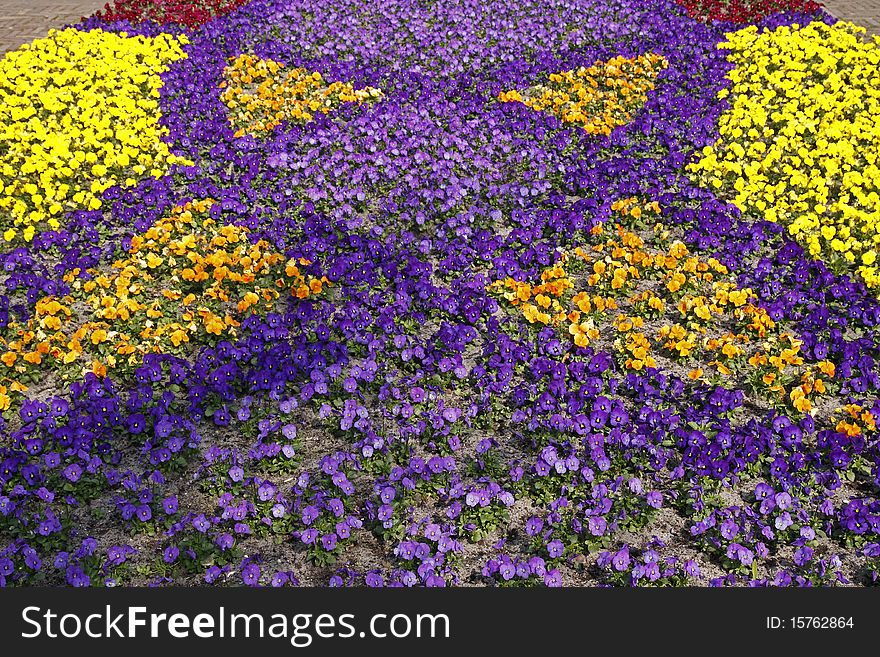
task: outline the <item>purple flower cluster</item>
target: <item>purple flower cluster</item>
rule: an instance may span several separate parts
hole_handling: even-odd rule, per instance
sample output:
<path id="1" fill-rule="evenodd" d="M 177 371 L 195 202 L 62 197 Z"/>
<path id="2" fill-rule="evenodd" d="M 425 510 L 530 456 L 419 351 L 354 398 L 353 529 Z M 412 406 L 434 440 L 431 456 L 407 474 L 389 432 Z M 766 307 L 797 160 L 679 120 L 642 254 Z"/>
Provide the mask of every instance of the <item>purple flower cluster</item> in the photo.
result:
<path id="1" fill-rule="evenodd" d="M 489 559 L 481 572 L 484 577 L 496 579 L 500 585 L 515 586 L 526 586 L 542 584 L 549 587 L 557 587 L 562 586 L 562 576 L 559 568 L 548 569 L 545 560 L 539 556 L 532 556 L 527 560 L 517 558 L 513 559 L 507 555 L 502 555 L 498 558 Z"/>
<path id="2" fill-rule="evenodd" d="M 661 557 L 661 552 L 667 546 L 663 541 L 654 537 L 649 541 L 644 549 L 633 553 L 630 547 L 625 544 L 615 552 L 603 551 L 597 556 L 596 566 L 606 576 L 609 585 L 640 586 L 674 586 L 693 585 L 701 579 L 701 571 L 696 561 L 689 559 L 681 563 L 676 556 Z"/>

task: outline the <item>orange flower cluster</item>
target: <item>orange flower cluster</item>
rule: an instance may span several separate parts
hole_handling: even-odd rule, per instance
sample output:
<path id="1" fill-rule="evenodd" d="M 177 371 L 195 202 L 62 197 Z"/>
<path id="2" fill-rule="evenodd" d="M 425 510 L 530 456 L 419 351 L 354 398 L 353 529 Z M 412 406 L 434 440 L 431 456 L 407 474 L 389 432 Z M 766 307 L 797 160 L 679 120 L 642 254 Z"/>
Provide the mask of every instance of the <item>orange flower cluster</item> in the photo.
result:
<path id="1" fill-rule="evenodd" d="M 280 290 L 287 290 L 300 299 L 321 292 L 327 279 L 305 279 L 295 261 L 288 261 L 262 240 L 252 244 L 247 241 L 247 228 L 231 225 L 219 225 L 207 215 L 212 201 L 201 201 L 175 210 L 170 216 L 159 221 L 145 233 L 132 239 L 128 257 L 113 264 L 113 275 L 97 275 L 81 287 L 96 319 L 138 326 L 139 344 L 120 345 L 120 355 L 162 350 L 166 341 L 177 347 L 200 329 L 211 335 L 219 336 L 225 332 L 233 333 L 239 322 L 232 315 L 242 315 L 261 303 L 269 310 L 280 296 Z"/>
<path id="2" fill-rule="evenodd" d="M 748 364 L 755 369 L 756 374 L 769 392 L 785 397 L 792 407 L 805 414 L 813 409 L 812 399 L 827 392 L 829 382 L 834 378 L 836 369 L 834 364 L 828 360 L 807 364 L 800 352 L 802 342 L 786 332 L 769 339 L 762 344 L 760 349 L 748 358 Z"/>
<path id="3" fill-rule="evenodd" d="M 656 77 L 667 65 L 667 59 L 652 53 L 633 58 L 617 57 L 572 71 L 551 74 L 547 85 L 537 85 L 523 91 L 513 90 L 500 93 L 498 99 L 502 102 L 520 102 L 537 111 L 549 111 L 566 123 L 578 125 L 591 134 L 607 135 L 616 127 L 628 123 L 632 114 L 644 104 L 648 92 L 653 89 Z"/>
<path id="4" fill-rule="evenodd" d="M 631 197 L 623 199 L 619 199 L 613 202 L 611 206 L 612 211 L 619 213 L 623 217 L 632 217 L 637 220 L 641 218 L 643 210 L 643 206 L 639 199 L 635 197 Z M 659 214 L 660 210 L 659 204 L 655 201 L 644 204 L 644 209 L 650 211 L 654 214 Z"/>
<path id="5" fill-rule="evenodd" d="M 8 410 L 10 408 L 12 399 L 9 393 L 20 393 L 26 391 L 28 387 L 16 381 L 10 381 L 8 386 L 6 385 L 0 384 L 0 412 Z"/>
<path id="6" fill-rule="evenodd" d="M 856 404 L 847 404 L 835 412 L 832 416 L 832 423 L 836 422 L 836 432 L 852 437 L 866 434 L 876 432 L 877 429 L 876 420 L 871 412 L 860 405 Z M 844 416 L 838 419 L 840 415 Z"/>
<path id="7" fill-rule="evenodd" d="M 35 305 L 35 318 L 30 320 L 24 325 L 12 322 L 0 337 L 0 361 L 7 369 L 22 375 L 34 366 L 39 366 L 47 359 L 67 364 L 77 359 L 79 352 L 71 353 L 88 329 L 85 325 L 78 331 L 69 335 L 66 331 L 72 323 L 72 312 L 70 306 L 75 300 L 68 296 L 60 299 L 49 297 L 39 299 Z M 0 376 L 0 380 L 9 384 L 9 391 L 22 392 L 27 389 L 24 383 L 28 377 L 5 378 Z M 0 397 L 0 405 L 8 404 L 8 400 Z"/>
<path id="8" fill-rule="evenodd" d="M 328 83 L 319 72 L 310 72 L 303 68 L 285 69 L 280 63 L 246 54 L 241 54 L 224 71 L 225 79 L 221 84 L 222 92 L 221 99 L 230 111 L 229 119 L 237 137 L 270 131 L 284 120 L 302 123 L 311 121 L 317 113 L 327 114 L 343 102 L 374 102 L 382 97 L 381 90 L 371 87 L 355 90 L 352 84 L 336 81 Z"/>
<path id="9" fill-rule="evenodd" d="M 22 380 L 29 377 L 28 365 L 38 366 L 47 360 L 57 366 L 86 361 L 82 354 L 89 352 L 91 360 L 84 368 L 103 376 L 108 369 L 124 364 L 137 366 L 146 353 L 173 353 L 193 338 L 205 345 L 223 336 L 234 337 L 242 318 L 253 312 L 269 312 L 285 299 L 304 299 L 321 293 L 330 281 L 305 275 L 300 268 L 311 264 L 305 260 L 287 259 L 263 240 L 250 243 L 245 227 L 217 224 L 208 214 L 213 201 L 208 199 L 178 207 L 144 233 L 133 237 L 126 257 L 114 263 L 110 272 L 87 270 L 88 280 L 78 268 L 64 276 L 73 293 L 63 298 L 45 297 L 36 302 L 34 318 L 25 325 L 7 328 L 13 339 L 0 338 L 0 359 L 10 376 L 5 377 L 22 387 Z M 89 309 L 88 321 L 80 322 L 71 308 L 77 303 Z"/>
<path id="10" fill-rule="evenodd" d="M 601 225 L 591 231 L 596 243 L 559 254 L 557 263 L 542 272 L 539 286 L 509 278 L 493 282 L 488 288 L 519 309 L 529 323 L 560 327 L 580 347 L 603 342 L 619 354 L 622 366 L 634 370 L 658 367 L 658 359 L 692 365 L 687 377 L 694 380 L 716 377 L 747 376 L 754 388 L 775 401 L 803 413 L 811 412 L 815 397 L 826 393 L 835 373 L 832 362 L 806 363 L 800 352 L 801 342 L 782 330 L 763 309 L 756 306 L 751 288 L 738 289 L 726 267 L 714 258 L 703 259 L 691 254 L 681 241 L 670 242 L 659 225 L 649 234 L 659 247 L 648 247 L 640 236 L 618 225 L 610 236 Z M 660 210 L 655 203 L 641 203 L 629 199 L 615 204 L 615 209 L 650 217 Z"/>

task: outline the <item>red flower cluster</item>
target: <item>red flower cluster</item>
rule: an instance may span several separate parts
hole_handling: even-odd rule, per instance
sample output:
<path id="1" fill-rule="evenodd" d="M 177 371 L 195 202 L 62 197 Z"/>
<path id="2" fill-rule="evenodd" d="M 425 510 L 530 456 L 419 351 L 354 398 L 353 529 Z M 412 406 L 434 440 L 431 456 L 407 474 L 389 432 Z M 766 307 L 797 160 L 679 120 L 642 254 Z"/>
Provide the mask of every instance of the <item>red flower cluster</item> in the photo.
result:
<path id="1" fill-rule="evenodd" d="M 161 25 L 174 24 L 193 29 L 198 27 L 217 16 L 225 14 L 249 2 L 249 0 L 114 0 L 112 7 L 109 3 L 105 4 L 104 9 L 96 13 L 96 17 L 106 22 L 126 20 L 134 24 L 149 20 Z"/>
<path id="2" fill-rule="evenodd" d="M 812 13 L 818 11 L 823 5 L 812 0 L 677 0 L 678 3 L 686 8 L 690 17 L 707 22 L 714 21 L 724 21 L 741 24 L 748 23 L 755 23 L 768 16 L 781 12 L 797 12 Z"/>

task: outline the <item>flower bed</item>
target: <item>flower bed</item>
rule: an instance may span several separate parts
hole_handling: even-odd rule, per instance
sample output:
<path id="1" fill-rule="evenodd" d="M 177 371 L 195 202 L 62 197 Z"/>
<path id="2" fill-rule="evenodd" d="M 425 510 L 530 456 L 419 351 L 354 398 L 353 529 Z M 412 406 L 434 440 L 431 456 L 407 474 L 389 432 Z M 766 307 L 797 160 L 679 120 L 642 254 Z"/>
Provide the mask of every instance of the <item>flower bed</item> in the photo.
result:
<path id="1" fill-rule="evenodd" d="M 871 585 L 880 566 L 880 480 L 876 250 L 876 46 L 812 5 L 760 5 L 760 11 L 712 17 L 757 25 L 697 20 L 671 0 L 652 6 L 627 0 L 351 4 L 350 0 L 258 0 L 198 5 L 207 12 L 179 17 L 173 3 L 128 3 L 14 52 L 0 62 L 0 226 L 5 238 L 0 264 L 0 584 L 489 586 Z"/>

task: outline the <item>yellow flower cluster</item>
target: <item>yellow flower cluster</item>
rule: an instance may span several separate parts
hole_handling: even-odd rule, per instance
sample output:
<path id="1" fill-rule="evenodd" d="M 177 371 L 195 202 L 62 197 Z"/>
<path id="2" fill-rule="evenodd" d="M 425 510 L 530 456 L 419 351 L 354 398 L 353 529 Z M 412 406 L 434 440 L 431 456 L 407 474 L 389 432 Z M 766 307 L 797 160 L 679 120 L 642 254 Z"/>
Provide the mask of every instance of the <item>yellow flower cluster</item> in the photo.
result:
<path id="1" fill-rule="evenodd" d="M 310 72 L 303 68 L 285 69 L 280 63 L 267 59 L 261 59 L 249 54 L 241 54 L 224 71 L 225 79 L 221 84 L 222 100 L 230 111 L 229 118 L 231 124 L 236 130 L 235 135 L 255 134 L 269 131 L 285 120 L 303 123 L 310 121 L 318 113 L 327 114 L 342 102 L 374 102 L 382 97 L 382 91 L 372 87 L 355 90 L 352 84 L 336 81 L 328 83 L 319 72 Z"/>
<path id="2" fill-rule="evenodd" d="M 654 82 L 659 72 L 668 65 L 664 57 L 651 53 L 633 58 L 617 57 L 572 71 L 551 74 L 547 85 L 537 85 L 523 91 L 513 90 L 500 93 L 497 99 L 502 102 L 520 102 L 537 111 L 549 111 L 566 123 L 578 125 L 591 134 L 608 135 L 613 128 L 628 123 L 632 114 L 644 104 L 648 92 L 654 88 Z"/>
<path id="3" fill-rule="evenodd" d="M 699 180 L 752 215 L 786 224 L 791 235 L 805 246 L 814 257 L 823 256 L 833 266 L 859 274 L 870 288 L 880 286 L 877 258 L 880 242 L 880 56 L 877 42 L 866 42 L 861 38 L 864 28 L 841 22 L 831 26 L 816 21 L 800 29 L 785 27 L 759 33 L 754 26 L 727 35 L 728 41 L 719 46 L 731 50 L 728 59 L 737 65 L 729 75 L 733 86 L 719 95 L 732 97 L 731 108 L 720 118 L 720 141 L 704 149 L 702 159 L 690 167 Z"/>
<path id="4" fill-rule="evenodd" d="M 746 376 L 755 389 L 775 401 L 806 414 L 813 408 L 812 400 L 828 391 L 826 383 L 834 378 L 834 366 L 831 362 L 806 363 L 800 352 L 801 342 L 782 330 L 763 309 L 756 306 L 751 288 L 738 288 L 726 267 L 714 258 L 702 259 L 690 253 L 681 241 L 670 242 L 659 225 L 649 234 L 659 242 L 659 247 L 647 247 L 643 238 L 619 225 L 610 236 L 601 225 L 591 230 L 595 244 L 560 253 L 556 263 L 541 273 L 541 284 L 534 285 L 509 278 L 493 282 L 488 288 L 516 307 L 528 323 L 559 327 L 581 348 L 592 344 L 615 351 L 626 369 L 656 368 L 662 358 L 667 369 L 676 363 L 690 366 L 687 376 L 693 380 L 704 379 L 710 371 L 713 377 Z M 643 214 L 656 218 L 658 205 L 627 199 L 614 204 L 624 215 Z"/>
<path id="5" fill-rule="evenodd" d="M 150 175 L 158 177 L 166 173 L 171 165 L 185 161 L 170 153 L 162 138 L 165 130 L 159 126 L 158 100 L 161 74 L 169 63 L 184 56 L 181 45 L 187 43 L 185 37 L 174 38 L 164 34 L 155 38 L 129 37 L 99 30 L 84 32 L 72 28 L 61 31 L 51 30 L 48 35 L 7 54 L 0 62 L 0 230 L 7 242 L 22 237 L 29 242 L 44 223 L 55 230 L 60 226 L 59 217 L 64 210 L 101 208 L 100 193 L 114 185 L 133 185 L 139 176 Z"/>
<path id="6" fill-rule="evenodd" d="M 212 200 L 201 200 L 177 208 L 141 235 L 133 237 L 126 257 L 115 262 L 108 274 L 90 269 L 88 281 L 77 268 L 64 276 L 72 294 L 63 298 L 45 297 L 36 302 L 34 318 L 26 324 L 7 327 L 7 337 L 0 336 L 0 359 L 13 383 L 45 361 L 56 366 L 88 360 L 84 369 L 103 375 L 109 369 L 125 364 L 137 367 L 145 353 L 180 353 L 180 346 L 197 336 L 199 344 L 207 344 L 223 336 L 234 337 L 241 318 L 253 312 L 268 312 L 289 299 L 303 299 L 319 294 L 330 285 L 326 278 L 309 277 L 299 269 L 312 263 L 286 258 L 263 240 L 251 243 L 245 227 L 217 224 L 209 215 Z M 71 308 L 77 305 L 90 309 L 88 321 L 80 322 Z M 88 350 L 90 360 L 82 357 Z"/>

